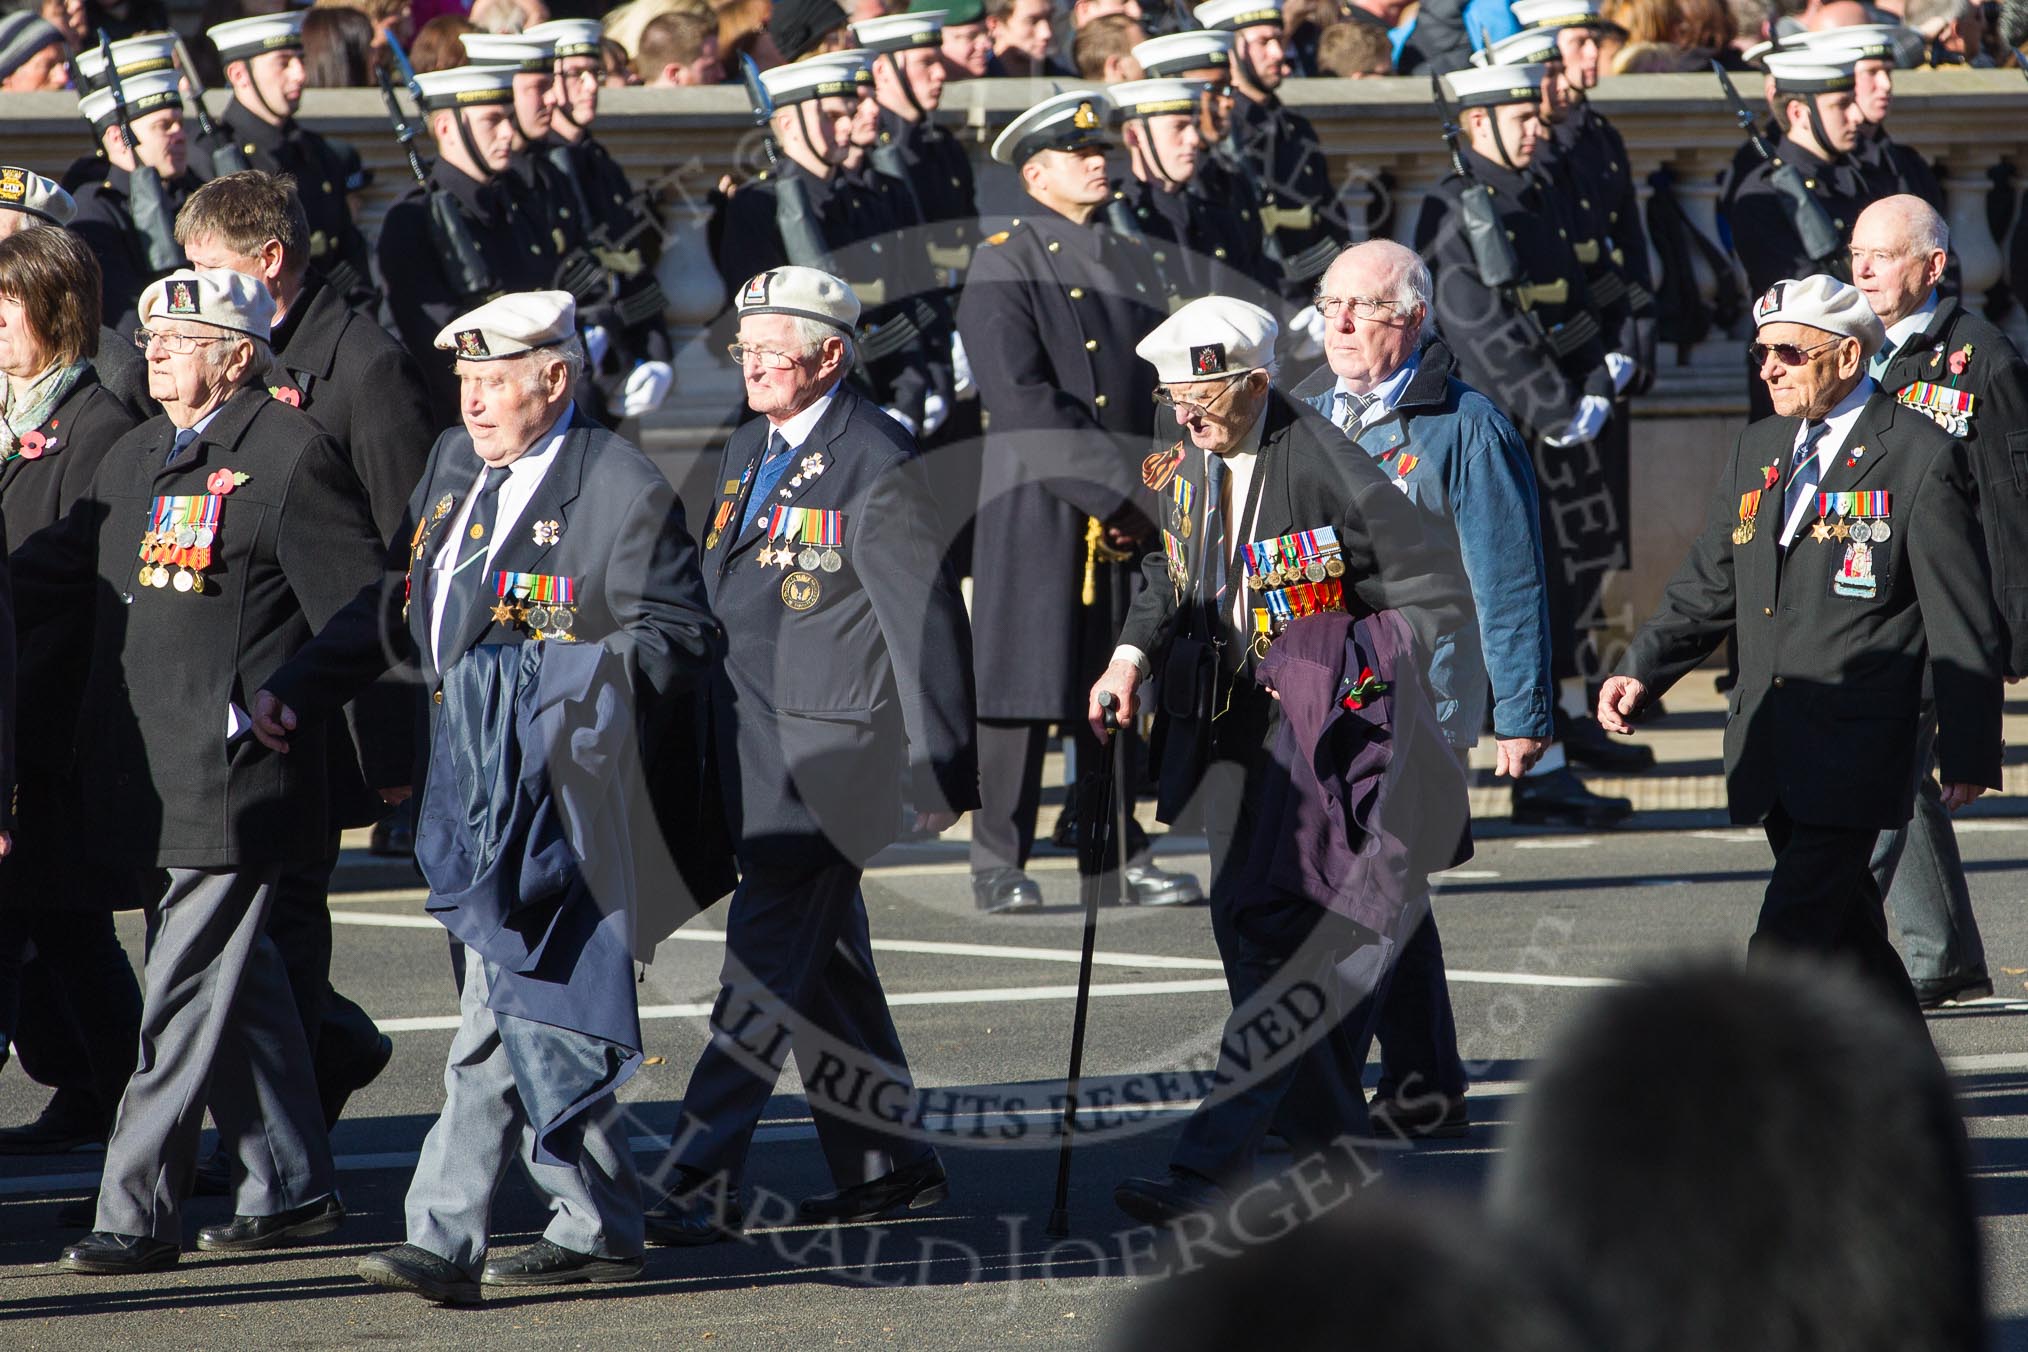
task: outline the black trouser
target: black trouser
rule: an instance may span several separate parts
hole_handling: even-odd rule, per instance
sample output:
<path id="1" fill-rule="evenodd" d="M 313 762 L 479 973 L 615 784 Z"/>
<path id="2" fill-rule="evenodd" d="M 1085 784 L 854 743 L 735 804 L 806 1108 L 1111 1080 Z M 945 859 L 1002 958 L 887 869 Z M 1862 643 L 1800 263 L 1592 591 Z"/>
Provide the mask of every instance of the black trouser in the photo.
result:
<path id="1" fill-rule="evenodd" d="M 1025 868 L 1034 845 L 1041 792 L 1041 774 L 1054 723 L 981 720 L 977 735 L 981 806 L 973 815 L 970 861 L 974 874 L 997 868 Z M 1078 766 L 1095 767 L 1115 753 L 1098 742 L 1085 721 L 1065 725 L 1072 736 Z M 1115 784 L 1115 790 L 1130 804 L 1135 800 L 1137 748 L 1130 740 L 1125 758 L 1127 782 Z"/>
<path id="2" fill-rule="evenodd" d="M 1748 946 L 1750 962 L 1782 953 L 1802 952 L 1850 962 L 1860 976 L 1895 1004 L 1920 1017 L 1912 982 L 1889 937 L 1882 897 L 1869 866 L 1878 830 L 1795 822 L 1778 801 L 1762 824 L 1776 859 L 1756 928 Z"/>
<path id="3" fill-rule="evenodd" d="M 109 1119 L 136 1064 L 142 1000 L 140 988 L 109 911 L 16 906 L 0 914 L 0 1014 L 24 1072 L 61 1093 L 88 1096 Z"/>
<path id="4" fill-rule="evenodd" d="M 315 862 L 285 867 L 277 881 L 266 930 L 281 954 L 307 1044 L 311 1052 L 327 1127 L 336 1123 L 338 1105 L 352 1085 L 353 1068 L 377 1055 L 380 1032 L 362 1008 L 335 990 L 330 982 L 333 941 L 329 905 L 330 884 L 339 858 L 339 837 L 333 834 L 327 856 Z"/>

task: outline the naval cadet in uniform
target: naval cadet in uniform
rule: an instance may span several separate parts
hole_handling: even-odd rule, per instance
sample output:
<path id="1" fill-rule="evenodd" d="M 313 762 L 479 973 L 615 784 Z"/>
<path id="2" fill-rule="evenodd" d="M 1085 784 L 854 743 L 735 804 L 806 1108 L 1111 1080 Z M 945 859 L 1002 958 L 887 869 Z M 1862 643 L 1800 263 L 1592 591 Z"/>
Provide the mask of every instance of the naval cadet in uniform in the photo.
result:
<path id="1" fill-rule="evenodd" d="M 1200 163 L 1210 158 L 1199 124 L 1204 86 L 1177 78 L 1153 78 L 1110 85 L 1106 91 L 1128 159 L 1130 177 L 1113 185 L 1108 220 L 1143 234 L 1166 283 L 1179 300 L 1216 294 L 1240 297 L 1278 287 L 1279 276 L 1266 270 L 1257 223 L 1241 217 L 1240 208 L 1191 191 Z"/>
<path id="2" fill-rule="evenodd" d="M 1424 670 L 1439 639 L 1472 623 L 1471 600 L 1453 533 L 1432 531 L 1380 462 L 1348 449 L 1339 430 L 1304 402 L 1276 388 L 1272 369 L 1278 326 L 1270 313 L 1247 302 L 1214 296 L 1189 303 L 1145 336 L 1136 349 L 1152 364 L 1185 439 L 1146 458 L 1142 481 L 1162 524 L 1162 544 L 1143 559 L 1147 584 L 1135 600 L 1108 665 L 1088 694 L 1092 734 L 1105 738 L 1099 696 L 1114 695 L 1123 725 L 1137 714 L 1144 685 L 1160 672 L 1158 816 L 1171 821 L 1194 800 L 1203 814 L 1213 862 L 1211 917 L 1237 1020 L 1298 951 L 1383 953 L 1374 936 L 1309 899 L 1246 883 L 1254 839 L 1274 811 L 1276 700 L 1253 678 L 1258 664 L 1290 619 L 1334 610 L 1358 616 L 1396 610 L 1415 633 L 1416 661 Z M 1164 1178 L 1127 1179 L 1116 1191 L 1117 1202 L 1134 1219 L 1155 1224 L 1222 1203 L 1227 1185 L 1242 1184 L 1271 1125 L 1300 1153 L 1368 1130 L 1361 1079 L 1371 1030 L 1346 1019 L 1273 1069 L 1258 1067 L 1191 1114 Z M 1228 1025 L 1225 1043 L 1245 1046 L 1245 1030 Z M 1443 847 L 1448 858 L 1466 824 L 1460 819 Z M 1345 994 L 1348 1007 L 1374 987 Z M 1377 984 L 1379 962 L 1360 976 Z"/>
<path id="3" fill-rule="evenodd" d="M 2015 451 L 2028 435 L 2028 365 L 2002 331 L 1939 289 L 1947 267 L 1950 231 L 1941 216 L 1918 196 L 1895 194 L 1866 207 L 1855 224 L 1850 249 L 1853 281 L 1885 328 L 1885 342 L 1868 365 L 1882 392 L 1906 409 L 1922 413 L 1966 446 L 1975 480 L 2003 637 L 2001 652 L 2007 677 L 2028 675 L 2028 488 L 2017 475 Z M 1872 870 L 1898 926 L 1918 999 L 1925 1008 L 1993 994 L 1992 983 L 1958 848 L 1932 769 L 1936 716 L 1933 701 L 1924 702 L 1914 817 L 1904 829 L 1882 832 Z"/>
<path id="4" fill-rule="evenodd" d="M 739 1193 L 752 1139 L 789 1051 L 794 1051 L 836 1191 L 801 1203 L 803 1223 L 855 1222 L 935 1204 L 949 1189 L 936 1149 L 875 1105 L 914 1099 L 906 1059 L 875 969 L 861 880 L 866 861 L 902 829 L 904 800 L 915 808 L 914 830 L 936 834 L 978 803 L 970 633 L 954 574 L 944 559 L 944 528 L 910 436 L 846 381 L 860 303 L 837 277 L 789 265 L 747 279 L 736 296 L 740 320 L 734 348 L 754 416 L 727 441 L 703 560 L 712 609 L 726 627 L 727 655 L 710 682 L 709 740 L 742 874 L 726 915 L 726 959 L 709 1042 L 683 1093 L 684 1125 L 665 1199 L 649 1216 L 650 1243 L 707 1244 L 740 1229 Z"/>
<path id="5" fill-rule="evenodd" d="M 1610 518 L 1611 487 L 1597 443 L 1612 415 L 1614 398 L 1631 378 L 1635 362 L 1624 354 L 1609 359 L 1561 203 L 1530 170 L 1544 135 L 1539 110 L 1550 69 L 1536 64 L 1471 67 L 1442 77 L 1469 139 L 1459 154 L 1468 174 L 1446 177 L 1425 199 L 1414 238 L 1433 275 L 1435 312 L 1464 382 L 1493 400 L 1529 441 L 1535 462 L 1549 580 L 1554 670 L 1578 707 L 1561 711 L 1567 726 L 1591 722 L 1584 707 L 1586 685 L 1605 674 L 1595 646 L 1605 578 L 1627 562 L 1622 541 Z M 1558 742 L 1511 789 L 1515 822 L 1602 828 L 1627 818 L 1633 807 L 1628 799 L 1595 795 L 1567 768 L 1568 747 Z M 1497 288 L 1486 285 L 1461 212 L 1464 193 L 1475 183 L 1488 187 L 1521 271 L 1516 283 Z"/>
<path id="6" fill-rule="evenodd" d="M 355 309 L 314 263 L 313 231 L 292 180 L 255 169 L 215 178 L 194 192 L 177 218 L 177 238 L 195 267 L 240 271 L 262 284 L 274 302 L 272 394 L 300 409 L 337 442 L 356 480 L 379 539 L 392 542 L 427 456 L 431 425 L 426 387 L 412 357 L 372 319 Z M 347 1098 L 377 1076 L 392 1056 L 392 1044 L 358 1005 L 333 989 L 329 979 L 332 939 L 327 901 L 342 828 L 368 826 L 388 812 L 380 791 L 410 787 L 412 764 L 410 697 L 393 683 L 365 694 L 329 728 L 327 740 L 331 829 L 324 854 L 305 867 L 283 870 L 268 928 L 281 951 L 313 1056 L 327 1124 L 334 1125 Z M 224 1187 L 223 1160 L 199 1174 L 201 1192 Z"/>
<path id="7" fill-rule="evenodd" d="M 173 1266 L 182 1250 L 181 1206 L 192 1182 L 206 1106 L 235 1153 L 233 1219 L 198 1230 L 199 1248 L 231 1252 L 263 1249 L 328 1232 L 343 1216 L 307 1047 L 280 956 L 265 927 L 280 872 L 322 857 L 329 835 L 324 725 L 307 728 L 296 755 L 274 756 L 250 737 L 251 692 L 360 588 L 380 576 L 385 553 L 337 443 L 264 385 L 273 303 L 259 283 L 237 272 L 180 270 L 152 284 L 139 300 L 153 393 L 168 412 L 127 432 L 105 456 L 84 499 L 13 561 L 16 598 L 25 625 L 80 608 L 93 617 L 77 761 L 101 768 L 102 788 L 83 804 L 80 828 L 110 860 L 167 870 L 167 888 L 151 907 L 139 1063 L 123 1094 L 109 1143 L 93 1232 L 64 1251 L 65 1271 L 121 1275 Z"/>
<path id="8" fill-rule="evenodd" d="M 425 376 L 431 399 L 431 427 L 442 428 L 460 420 L 458 382 L 448 366 L 433 356 L 433 339 L 453 318 L 502 293 L 546 289 L 554 277 L 558 252 L 545 224 L 523 211 L 510 185 L 516 69 L 508 65 L 460 66 L 418 75 L 423 110 L 438 152 L 427 183 L 417 185 L 388 208 L 376 241 L 376 256 L 394 330 Z M 436 206 L 448 213 L 444 222 L 433 218 Z M 462 230 L 462 239 L 444 239 L 451 230 Z M 470 267 L 459 261 L 468 248 Z"/>
<path id="9" fill-rule="evenodd" d="M 123 77 L 119 91 L 103 86 L 82 95 L 78 109 L 101 142 L 105 159 L 103 177 L 80 188 L 76 195 L 77 211 L 68 228 L 79 235 L 99 258 L 103 278 L 102 301 L 104 322 L 117 331 L 131 334 L 137 323 L 135 308 L 143 289 L 158 276 L 185 263 L 173 240 L 173 214 L 200 180 L 189 169 L 180 74 L 173 69 L 157 69 Z M 159 175 L 163 216 L 159 221 L 148 219 L 147 196 L 136 196 L 136 175 Z M 130 148 L 125 136 L 130 128 L 135 144 Z M 144 214 L 136 218 L 137 202 Z"/>
<path id="10" fill-rule="evenodd" d="M 404 516 L 407 567 L 366 587 L 261 687 L 253 702 L 254 732 L 268 747 L 292 749 L 393 662 L 420 663 L 436 776 L 427 779 L 418 853 L 427 870 L 445 862 L 425 848 L 430 820 L 462 822 L 480 808 L 506 820 L 526 793 L 562 790 L 509 779 L 507 797 L 468 804 L 462 772 L 445 774 L 445 745 L 457 747 L 480 716 L 455 697 L 474 688 L 462 675 L 511 648 L 547 667 L 584 644 L 613 659 L 625 720 L 649 727 L 671 716 L 722 650 L 681 506 L 661 473 L 631 444 L 586 422 L 573 405 L 586 365 L 569 293 L 549 291 L 508 295 L 455 318 L 435 339 L 457 369 L 464 400 L 464 422 L 440 435 Z M 615 898 L 574 896 L 539 946 L 504 936 L 513 926 L 495 917 L 484 939 L 454 920 L 497 875 L 456 879 L 470 888 L 449 894 L 432 872 L 432 909 L 453 929 L 462 1021 L 446 1056 L 444 1109 L 426 1137 L 406 1200 L 407 1242 L 361 1260 L 365 1280 L 452 1305 L 476 1301 L 480 1284 L 522 1287 L 623 1280 L 641 1271 L 642 1203 L 626 1124 L 611 1095 L 641 1061 L 632 964 L 666 934 L 629 905 L 618 936 L 598 916 Z M 503 1174 L 517 1157 L 553 1213 L 539 1241 L 511 1255 L 487 1259 L 492 1199 Z M 641 851 L 622 861 L 597 858 L 576 838 L 570 850 L 589 875 L 616 864 L 630 879 Z M 517 856 L 509 897 L 546 886 Z M 555 766 L 563 751 L 520 743 L 520 765 L 544 753 Z M 609 680 L 604 665 L 584 679 Z"/>
<path id="11" fill-rule="evenodd" d="M 1040 907 L 1041 888 L 1023 871 L 1034 842 L 1042 766 L 1052 724 L 1071 732 L 1083 764 L 1102 751 L 1086 734 L 1083 713 L 1090 684 L 1102 671 L 1139 580 L 1137 561 L 1153 534 L 1138 470 L 1154 428 L 1153 374 L 1133 346 L 1164 314 L 1162 290 L 1145 246 L 1106 225 L 1105 96 L 1097 91 L 1056 94 L 1022 113 L 994 140 L 992 157 L 1018 170 L 1029 199 L 1022 214 L 975 253 L 956 319 L 979 386 L 986 427 L 973 560 L 982 806 L 974 818 L 971 857 L 975 904 L 988 914 Z M 1203 899 L 1195 880 L 1154 868 L 1137 847 L 1126 873 L 1126 899 L 1137 904 L 1184 904 Z"/>
<path id="12" fill-rule="evenodd" d="M 303 10 L 291 10 L 230 21 L 205 30 L 217 51 L 233 96 L 219 118 L 220 145 L 198 137 L 191 146 L 191 169 L 205 181 L 245 168 L 292 176 L 310 227 L 307 245 L 311 262 L 347 304 L 377 311 L 368 244 L 353 219 L 349 195 L 365 188 L 368 178 L 357 151 L 298 124 L 296 117 L 306 85 L 302 36 Z"/>
<path id="13" fill-rule="evenodd" d="M 1896 140 L 1886 127 L 1893 103 L 1894 70 L 1921 45 L 1921 36 L 1898 24 L 1864 24 L 1823 29 L 1795 36 L 1784 48 L 1836 58 L 1854 58 L 1854 102 L 1863 121 L 1850 155 L 1858 169 L 1871 199 L 1900 194 L 1916 195 L 1941 214 L 1947 206 L 1934 169 L 1918 151 Z"/>
<path id="14" fill-rule="evenodd" d="M 1723 738 L 1731 820 L 1763 827 L 1775 858 L 1748 959 L 1802 950 L 1847 962 L 1884 997 L 1917 1018 L 1916 992 L 1887 932 L 1881 894 L 1868 866 L 1879 835 L 1907 824 L 1915 797 L 1925 692 L 1933 692 L 1941 804 L 1953 811 L 2000 784 L 2003 657 L 1974 479 L 1965 445 L 1926 416 L 1879 391 L 1866 366 L 1884 342 L 1884 329 L 1858 290 L 1825 274 L 1779 282 L 1755 301 L 1756 357 L 1778 412 L 1746 428 L 1718 479 L 1702 531 L 1662 600 L 1601 692 L 1598 718 L 1617 733 L 1732 635 L 1741 661 Z"/>

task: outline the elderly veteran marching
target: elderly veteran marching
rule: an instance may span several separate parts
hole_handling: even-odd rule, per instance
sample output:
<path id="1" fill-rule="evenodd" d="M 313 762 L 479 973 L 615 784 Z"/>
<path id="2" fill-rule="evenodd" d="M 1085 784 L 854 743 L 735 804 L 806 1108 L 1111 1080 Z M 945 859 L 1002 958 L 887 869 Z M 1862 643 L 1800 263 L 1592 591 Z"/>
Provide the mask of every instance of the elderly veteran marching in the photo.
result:
<path id="1" fill-rule="evenodd" d="M 1599 700 L 1599 722 L 1615 733 L 1732 635 L 1741 661 L 1724 738 L 1731 819 L 1762 825 L 1776 858 L 1748 957 L 1802 949 L 1848 961 L 1885 996 L 1915 1014 L 1916 993 L 1887 932 L 1880 891 L 1867 865 L 1879 833 L 1902 827 L 1911 817 L 1924 695 L 1932 690 L 1938 719 L 1935 747 L 1943 807 L 1953 811 L 2000 783 L 2002 651 L 1974 479 L 1964 444 L 1878 389 L 1866 366 L 1885 340 L 1883 326 L 1854 287 L 1822 274 L 1779 282 L 1755 302 L 1757 340 L 1751 348 L 1777 412 L 1745 430 L 1715 488 L 1703 532 Z"/>
<path id="2" fill-rule="evenodd" d="M 461 975 L 460 1027 L 447 1055 L 445 1108 L 427 1137 L 407 1199 L 407 1242 L 361 1261 L 362 1278 L 445 1304 L 477 1300 L 479 1283 L 526 1286 L 626 1279 L 641 1270 L 642 1204 L 625 1126 L 611 1096 L 641 1062 L 633 968 L 672 927 L 665 887 L 634 878 L 647 824 L 632 797 L 611 797 L 646 742 L 662 721 L 689 718 L 681 700 L 720 651 L 680 504 L 658 470 L 632 445 L 585 422 L 572 406 L 585 366 L 568 292 L 507 295 L 455 319 L 435 340 L 458 368 L 465 423 L 440 435 L 406 516 L 406 575 L 366 589 L 267 682 L 253 700 L 255 735 L 276 751 L 289 749 L 395 660 L 420 662 L 432 736 L 417 853 Z M 541 1239 L 512 1256 L 486 1261 L 492 1193 L 516 1155 L 554 1214 Z"/>
<path id="3" fill-rule="evenodd" d="M 802 1222 L 857 1221 L 940 1202 L 949 1189 L 937 1151 L 872 1108 L 825 1091 L 827 1064 L 847 1070 L 856 1095 L 870 1081 L 906 1103 L 914 1089 L 874 963 L 861 881 L 864 864 L 903 827 L 904 789 L 919 832 L 941 832 L 978 803 L 970 632 L 954 575 L 944 559 L 945 534 L 912 438 L 848 380 L 860 303 L 838 277 L 790 265 L 753 276 L 738 291 L 738 360 L 753 417 L 729 438 L 704 545 L 711 605 L 726 627 L 727 658 L 710 683 L 710 744 L 742 875 L 725 919 L 727 952 L 709 1042 L 683 1093 L 685 1124 L 664 1201 L 648 1217 L 651 1243 L 708 1244 L 740 1229 L 739 1193 L 752 1138 L 790 1050 L 796 1055 L 836 1191 L 801 1203 Z"/>
<path id="4" fill-rule="evenodd" d="M 1135 349 L 1156 368 L 1159 396 L 1174 412 L 1184 438 L 1149 457 L 1143 469 L 1163 544 L 1142 561 L 1147 583 L 1126 619 L 1114 656 L 1088 697 L 1093 735 L 1105 737 L 1098 696 L 1110 692 L 1127 720 L 1137 712 L 1142 686 L 1159 672 L 1162 694 L 1153 742 L 1159 780 L 1157 817 L 1172 821 L 1194 800 L 1202 811 L 1212 859 L 1211 919 L 1236 1011 L 1245 1010 L 1319 926 L 1336 932 L 1342 919 L 1315 902 L 1261 885 L 1260 848 L 1283 822 L 1287 777 L 1268 749 L 1280 714 L 1255 672 L 1289 624 L 1310 614 L 1395 612 L 1409 653 L 1400 670 L 1421 688 L 1436 642 L 1473 622 L 1468 585 L 1452 534 L 1434 532 L 1380 464 L 1346 445 L 1341 432 L 1315 410 L 1275 387 L 1272 365 L 1278 326 L 1267 310 L 1216 296 L 1193 302 L 1148 333 Z M 1271 1125 L 1300 1151 L 1367 1128 L 1361 1078 L 1371 1033 L 1332 1019 L 1306 1051 L 1201 1109 L 1187 1124 L 1167 1178 L 1128 1180 L 1116 1195 L 1123 1210 L 1142 1221 L 1161 1221 L 1220 1203 L 1224 1186 L 1242 1178 Z M 1431 716 L 1427 747 L 1454 777 L 1461 773 Z M 1343 957 L 1372 941 L 1346 930 L 1319 938 Z M 1460 814 L 1438 846 L 1447 867 L 1466 827 Z M 1337 1011 L 1341 1014 L 1378 984 L 1377 965 Z M 1397 943 L 1408 936 L 1382 925 L 1379 937 Z"/>
<path id="5" fill-rule="evenodd" d="M 168 870 L 167 889 L 152 907 L 138 1066 L 121 1099 L 107 1153 L 93 1232 L 64 1251 L 66 1271 L 115 1275 L 173 1266 L 182 1248 L 181 1203 L 191 1186 L 205 1105 L 235 1152 L 233 1220 L 198 1231 L 199 1248 L 230 1251 L 264 1248 L 329 1231 L 343 1217 L 307 1049 L 280 955 L 264 930 L 276 880 L 286 866 L 320 858 L 328 841 L 324 727 L 311 728 L 296 756 L 275 757 L 251 739 L 248 703 L 261 681 L 382 568 L 384 552 L 340 449 L 312 421 L 265 389 L 273 302 L 256 281 L 234 272 L 177 270 L 140 296 L 151 393 L 167 411 L 123 435 L 105 456 L 88 495 L 14 557 L 15 596 L 25 628 L 76 609 L 94 617 L 76 760 L 100 768 L 103 791 L 86 799 L 80 829 L 111 861 Z"/>

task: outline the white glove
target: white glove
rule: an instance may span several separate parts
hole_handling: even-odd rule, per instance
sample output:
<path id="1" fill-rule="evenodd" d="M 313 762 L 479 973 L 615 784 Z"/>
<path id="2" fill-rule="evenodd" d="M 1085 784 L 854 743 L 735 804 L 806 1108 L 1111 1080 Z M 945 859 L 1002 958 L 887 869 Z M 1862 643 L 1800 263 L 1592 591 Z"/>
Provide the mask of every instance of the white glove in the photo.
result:
<path id="1" fill-rule="evenodd" d="M 1292 353 L 1299 361 L 1321 356 L 1328 322 L 1314 304 L 1303 306 L 1289 321 L 1288 329 L 1295 338 L 1292 348 Z"/>
<path id="2" fill-rule="evenodd" d="M 1637 362 L 1629 355 L 1619 352 L 1608 352 L 1605 356 L 1605 364 L 1613 382 L 1615 394 L 1624 392 L 1635 376 L 1637 369 Z"/>
<path id="3" fill-rule="evenodd" d="M 1545 440 L 1552 446 L 1562 447 L 1594 440 L 1604 427 L 1612 411 L 1611 401 L 1603 396 L 1585 395 L 1564 431 L 1559 436 L 1546 436 Z"/>
<path id="4" fill-rule="evenodd" d="M 610 336 L 602 326 L 593 325 L 585 328 L 582 335 L 589 365 L 594 368 L 601 366 L 610 346 Z"/>
<path id="5" fill-rule="evenodd" d="M 673 369 L 669 363 L 658 361 L 642 361 L 630 374 L 625 383 L 620 404 L 620 413 L 623 418 L 636 417 L 659 408 L 666 398 L 673 384 Z"/>
<path id="6" fill-rule="evenodd" d="M 894 407 L 883 407 L 883 411 L 892 419 L 909 432 L 912 437 L 918 434 L 918 426 L 914 419 Z"/>
<path id="7" fill-rule="evenodd" d="M 935 435 L 948 419 L 950 411 L 947 401 L 939 394 L 933 392 L 926 394 L 922 435 L 926 437 Z"/>
<path id="8" fill-rule="evenodd" d="M 972 392 L 975 387 L 972 370 L 961 336 L 954 333 L 951 345 L 951 360 L 954 383 L 954 397 L 963 397 Z"/>

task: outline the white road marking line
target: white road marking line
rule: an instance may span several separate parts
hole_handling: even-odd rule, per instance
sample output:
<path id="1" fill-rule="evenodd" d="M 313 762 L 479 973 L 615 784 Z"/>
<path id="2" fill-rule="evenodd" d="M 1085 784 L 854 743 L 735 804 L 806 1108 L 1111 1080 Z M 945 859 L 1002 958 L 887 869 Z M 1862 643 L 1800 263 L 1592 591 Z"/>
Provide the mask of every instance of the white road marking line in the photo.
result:
<path id="1" fill-rule="evenodd" d="M 1521 849 L 1578 849 L 1592 847 L 1600 842 L 1597 837 L 1578 837 L 1572 838 L 1552 837 L 1548 838 L 1518 840 L 1513 842 L 1514 848 Z"/>
<path id="2" fill-rule="evenodd" d="M 1727 843 L 1764 843 L 1766 839 L 1764 833 L 1748 830 L 1700 830 L 1684 833 L 1690 838 L 1716 841 Z"/>
<path id="3" fill-rule="evenodd" d="M 1502 876 L 1498 870 L 1466 869 L 1461 868 L 1432 875 L 1431 880 L 1433 886 L 1440 887 L 1446 882 L 1453 881 L 1494 879 Z"/>

